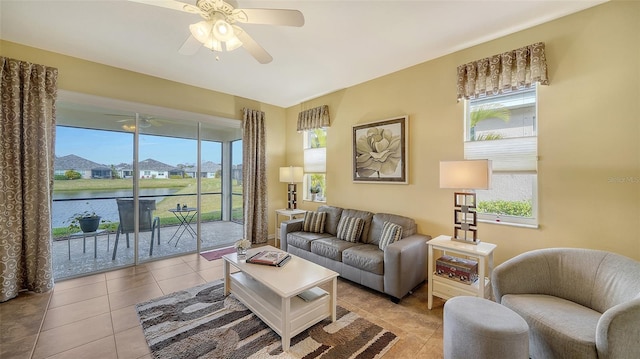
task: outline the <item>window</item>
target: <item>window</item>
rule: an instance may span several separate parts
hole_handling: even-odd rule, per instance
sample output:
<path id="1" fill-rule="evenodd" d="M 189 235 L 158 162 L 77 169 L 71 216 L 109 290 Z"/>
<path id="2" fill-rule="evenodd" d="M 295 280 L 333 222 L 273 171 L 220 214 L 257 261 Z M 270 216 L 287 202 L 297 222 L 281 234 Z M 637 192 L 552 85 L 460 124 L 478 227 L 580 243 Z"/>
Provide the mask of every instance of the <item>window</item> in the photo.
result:
<path id="1" fill-rule="evenodd" d="M 536 86 L 502 95 L 487 97 L 466 101 L 465 130 L 465 142 L 464 147 L 465 159 L 492 159 L 493 170 L 491 190 L 477 190 L 478 216 L 480 221 L 499 222 L 532 226 L 537 226 L 537 105 Z"/>
<path id="2" fill-rule="evenodd" d="M 318 128 L 316 129 L 304 131 L 304 170 L 305 174 L 304 183 L 304 199 L 311 201 L 325 202 L 327 194 L 326 189 L 326 134 L 327 136 L 326 128 Z"/>

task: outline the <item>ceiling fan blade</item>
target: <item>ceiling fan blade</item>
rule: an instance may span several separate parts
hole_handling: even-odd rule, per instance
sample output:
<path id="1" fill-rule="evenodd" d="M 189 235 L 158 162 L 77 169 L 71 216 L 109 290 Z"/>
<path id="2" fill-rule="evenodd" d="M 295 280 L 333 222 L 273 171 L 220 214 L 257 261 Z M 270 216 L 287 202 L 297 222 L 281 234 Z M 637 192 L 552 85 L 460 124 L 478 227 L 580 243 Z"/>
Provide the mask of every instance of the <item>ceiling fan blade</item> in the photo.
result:
<path id="1" fill-rule="evenodd" d="M 185 12 L 197 14 L 203 14 L 203 12 L 196 6 L 178 1 L 168 0 L 128 0 L 128 1 L 150 5 L 155 6 L 162 7 Z"/>
<path id="2" fill-rule="evenodd" d="M 244 48 L 256 59 L 259 63 L 264 64 L 270 63 L 273 59 L 271 55 L 263 48 L 251 37 L 247 33 L 246 31 L 242 31 L 236 34 L 236 35 L 242 43 Z"/>
<path id="3" fill-rule="evenodd" d="M 235 9 L 231 15 L 236 21 L 245 23 L 256 24 L 267 24 L 274 25 L 293 26 L 300 27 L 304 25 L 305 20 L 303 15 L 299 10 L 281 9 Z"/>
<path id="4" fill-rule="evenodd" d="M 192 35 L 190 35 L 185 41 L 178 51 L 181 55 L 183 55 L 188 56 L 193 55 L 202 47 L 202 43 L 201 43 Z"/>

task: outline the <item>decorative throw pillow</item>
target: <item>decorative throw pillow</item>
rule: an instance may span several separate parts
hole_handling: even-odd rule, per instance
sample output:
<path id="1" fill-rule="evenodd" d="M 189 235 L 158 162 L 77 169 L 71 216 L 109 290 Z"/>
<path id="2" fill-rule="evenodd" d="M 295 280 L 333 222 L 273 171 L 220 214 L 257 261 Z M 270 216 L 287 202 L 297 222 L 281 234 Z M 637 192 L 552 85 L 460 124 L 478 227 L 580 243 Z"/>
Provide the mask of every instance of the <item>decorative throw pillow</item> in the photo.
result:
<path id="1" fill-rule="evenodd" d="M 320 233 L 324 233 L 324 230 L 326 218 L 326 212 L 315 212 L 309 211 L 305 213 L 303 224 L 303 231 L 307 232 Z"/>
<path id="2" fill-rule="evenodd" d="M 339 222 L 337 230 L 337 238 L 351 242 L 357 242 L 360 237 L 364 227 L 364 221 L 362 218 L 352 217 L 342 217 Z"/>
<path id="3" fill-rule="evenodd" d="M 379 248 L 384 251 L 387 246 L 392 243 L 396 242 L 402 238 L 403 227 L 397 224 L 388 221 L 384 221 L 383 227 L 379 243 Z"/>

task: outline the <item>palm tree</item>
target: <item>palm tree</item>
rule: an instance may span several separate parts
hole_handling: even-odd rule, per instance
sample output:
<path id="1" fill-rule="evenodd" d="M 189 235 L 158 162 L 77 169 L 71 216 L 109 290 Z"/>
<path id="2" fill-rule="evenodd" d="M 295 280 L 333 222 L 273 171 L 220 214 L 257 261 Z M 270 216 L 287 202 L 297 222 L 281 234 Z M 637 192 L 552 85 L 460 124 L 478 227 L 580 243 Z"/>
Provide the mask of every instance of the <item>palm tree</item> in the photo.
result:
<path id="1" fill-rule="evenodd" d="M 498 103 L 489 103 L 491 104 L 486 104 L 473 108 L 470 113 L 470 140 L 472 141 L 481 140 L 498 139 L 502 137 L 498 134 L 488 134 L 481 137 L 483 138 L 476 139 L 475 134 L 475 128 L 480 121 L 496 118 L 508 122 L 510 119 L 510 110 Z"/>

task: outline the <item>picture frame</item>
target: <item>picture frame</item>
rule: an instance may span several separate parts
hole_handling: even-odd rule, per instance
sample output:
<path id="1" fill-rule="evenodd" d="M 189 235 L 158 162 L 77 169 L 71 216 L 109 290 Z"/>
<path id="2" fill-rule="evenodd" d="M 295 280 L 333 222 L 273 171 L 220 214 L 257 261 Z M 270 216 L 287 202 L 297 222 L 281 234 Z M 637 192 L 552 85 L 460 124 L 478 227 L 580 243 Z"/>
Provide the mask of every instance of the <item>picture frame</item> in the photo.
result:
<path id="1" fill-rule="evenodd" d="M 352 137 L 353 153 L 353 169 L 352 174 L 354 183 L 373 183 L 408 184 L 408 116 L 404 115 L 370 123 L 354 125 Z"/>

